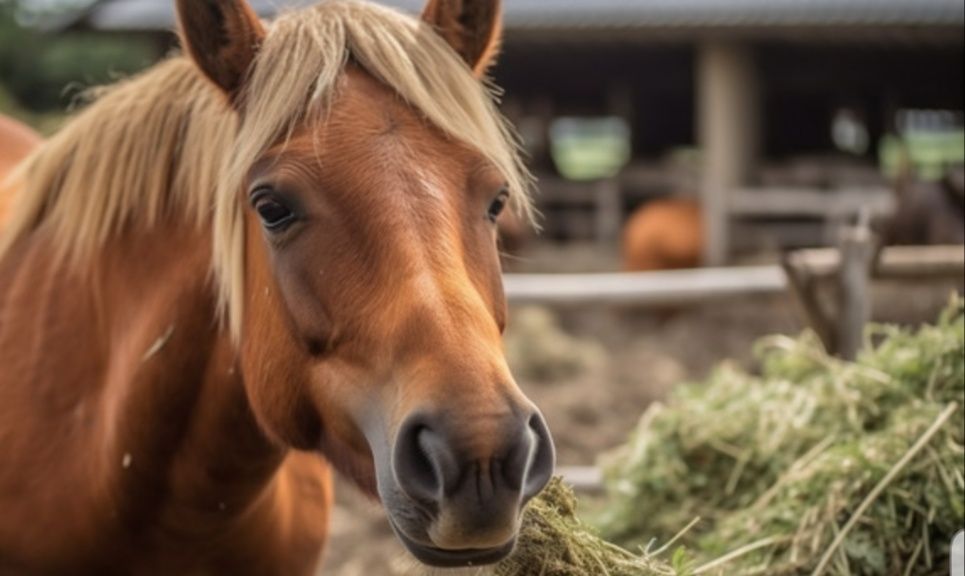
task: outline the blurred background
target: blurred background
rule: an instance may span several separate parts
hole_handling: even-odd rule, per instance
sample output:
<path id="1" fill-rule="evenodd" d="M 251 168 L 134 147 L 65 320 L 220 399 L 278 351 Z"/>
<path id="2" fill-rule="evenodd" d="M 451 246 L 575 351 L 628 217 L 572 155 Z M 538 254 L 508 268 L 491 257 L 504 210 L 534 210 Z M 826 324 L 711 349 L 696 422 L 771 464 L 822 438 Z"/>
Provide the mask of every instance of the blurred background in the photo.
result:
<path id="1" fill-rule="evenodd" d="M 703 377 L 712 365 L 726 358 L 753 368 L 752 342 L 765 334 L 813 329 L 829 349 L 848 357 L 866 320 L 912 324 L 933 319 L 952 291 L 962 292 L 963 228 L 963 77 L 965 8 L 961 0 L 505 0 L 506 38 L 492 78 L 504 90 L 501 107 L 517 128 L 538 178 L 539 235 L 509 217 L 501 223 L 512 315 L 506 345 L 520 384 L 545 412 L 556 437 L 562 466 L 588 466 L 605 450 L 621 442 L 648 404 L 663 397 L 674 384 Z M 48 135 L 64 122 L 77 95 L 85 88 L 135 73 L 177 49 L 171 0 L 0 0 L 0 112 L 20 119 Z M 417 569 L 393 540 L 379 509 L 347 489 L 340 492 L 326 564 L 336 575 L 406 573 Z M 251 4 L 264 16 L 308 0 L 258 0 Z M 422 0 L 380 0 L 413 13 L 421 9 Z"/>
<path id="2" fill-rule="evenodd" d="M 625 221 L 639 207 L 657 199 L 674 198 L 700 202 L 706 233 L 698 261 L 715 266 L 768 250 L 833 243 L 835 226 L 858 206 L 868 206 L 877 216 L 893 211 L 892 183 L 903 175 L 934 182 L 963 161 L 962 3 L 954 0 L 540 0 L 506 0 L 506 42 L 493 78 L 505 91 L 503 110 L 518 127 L 539 179 L 544 232 L 538 242 L 552 244 L 618 243 Z M 176 49 L 172 3 L 164 0 L 1 0 L 0 11 L 0 111 L 26 120 L 46 133 L 55 130 L 78 91 L 142 69 Z M 579 270 L 620 268 L 618 250 L 584 260 L 566 260 Z M 253 1 L 263 16 L 308 0 Z M 384 0 L 389 4 L 417 12 L 422 0 Z M 514 230 L 510 248 L 530 240 Z"/>

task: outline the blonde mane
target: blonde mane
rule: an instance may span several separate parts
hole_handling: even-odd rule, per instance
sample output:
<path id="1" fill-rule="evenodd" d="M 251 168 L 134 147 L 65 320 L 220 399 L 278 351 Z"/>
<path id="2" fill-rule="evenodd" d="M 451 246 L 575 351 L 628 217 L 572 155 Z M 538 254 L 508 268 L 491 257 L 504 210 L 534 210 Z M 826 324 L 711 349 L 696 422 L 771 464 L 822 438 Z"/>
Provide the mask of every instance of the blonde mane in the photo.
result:
<path id="1" fill-rule="evenodd" d="M 90 256 L 127 225 L 152 226 L 171 213 L 203 226 L 213 223 L 213 268 L 219 292 L 220 308 L 235 339 L 240 335 L 244 285 L 244 224 L 241 191 L 246 171 L 271 147 L 283 141 L 313 113 L 324 112 L 335 93 L 337 80 L 350 59 L 391 88 L 442 131 L 482 152 L 505 175 L 517 209 L 529 219 L 532 214 L 530 198 L 531 177 L 519 158 L 516 139 L 496 109 L 493 95 L 451 48 L 429 26 L 412 17 L 379 5 L 348 0 L 336 0 L 283 14 L 271 24 L 250 72 L 242 98 L 244 112 L 239 120 L 223 98 L 184 57 L 173 57 L 139 76 L 102 90 L 93 103 L 27 161 L 23 174 L 25 185 L 19 194 L 0 242 L 0 259 L 16 239 L 49 221 L 59 248 L 73 261 Z"/>
<path id="2" fill-rule="evenodd" d="M 67 256 L 73 263 L 91 256 L 127 225 L 151 228 L 167 215 L 187 217 L 200 226 L 210 221 L 224 151 L 234 141 L 236 118 L 218 94 L 212 89 L 189 60 L 172 57 L 141 75 L 105 88 L 90 90 L 87 96 L 95 100 L 36 151 L 12 175 L 8 188 L 15 190 L 8 221 L 0 237 L 0 258 L 15 241 L 41 225 L 51 230 L 60 257 Z"/>

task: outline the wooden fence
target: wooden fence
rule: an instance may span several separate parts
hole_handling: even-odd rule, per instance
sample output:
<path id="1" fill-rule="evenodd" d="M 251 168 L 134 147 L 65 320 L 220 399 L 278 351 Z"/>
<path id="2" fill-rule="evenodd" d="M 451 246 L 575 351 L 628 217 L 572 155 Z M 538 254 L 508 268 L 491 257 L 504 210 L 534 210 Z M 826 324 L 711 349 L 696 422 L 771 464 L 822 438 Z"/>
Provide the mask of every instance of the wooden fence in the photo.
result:
<path id="1" fill-rule="evenodd" d="M 643 306 L 681 305 L 702 302 L 713 299 L 783 293 L 789 286 L 787 274 L 780 264 L 759 266 L 710 268 L 652 272 L 569 274 L 504 274 L 504 285 L 509 303 L 558 305 L 579 304 L 629 304 Z M 961 246 L 930 246 L 926 247 L 888 247 L 879 252 L 869 271 L 873 277 L 915 279 L 960 277 L 965 269 L 965 249 Z M 841 264 L 840 251 L 834 247 L 793 251 L 786 258 L 815 277 L 828 278 L 838 274 Z"/>
<path id="2" fill-rule="evenodd" d="M 601 303 L 647 306 L 678 305 L 702 302 L 709 299 L 762 294 L 783 293 L 787 287 L 787 280 L 780 266 L 768 266 L 709 268 L 669 271 L 629 273 L 563 274 L 508 274 L 503 277 L 507 297 L 511 303 L 566 304 L 580 304 Z"/>
<path id="3" fill-rule="evenodd" d="M 513 304 L 574 305 L 587 304 L 615 304 L 647 307 L 701 303 L 716 299 L 785 293 L 789 288 L 800 304 L 809 322 L 829 349 L 845 357 L 853 357 L 860 343 L 863 327 L 870 315 L 870 283 L 874 278 L 914 280 L 962 279 L 965 274 L 965 246 L 889 247 L 879 250 L 867 230 L 859 227 L 845 232 L 839 248 L 800 250 L 786 254 L 782 265 L 718 268 L 638 273 L 570 274 L 508 274 L 503 277 L 508 301 Z M 602 490 L 602 472 L 594 466 L 560 467 L 559 472 L 577 490 L 591 492 Z M 832 310 L 819 302 L 816 295 L 818 283 L 835 280 L 838 297 Z"/>

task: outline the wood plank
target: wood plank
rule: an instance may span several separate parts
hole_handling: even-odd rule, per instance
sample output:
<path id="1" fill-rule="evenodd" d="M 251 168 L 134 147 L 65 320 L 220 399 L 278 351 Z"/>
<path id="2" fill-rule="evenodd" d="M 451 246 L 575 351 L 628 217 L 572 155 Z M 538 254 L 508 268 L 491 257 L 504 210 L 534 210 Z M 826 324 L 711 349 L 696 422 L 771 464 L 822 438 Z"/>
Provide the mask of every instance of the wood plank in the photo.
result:
<path id="1" fill-rule="evenodd" d="M 894 197 L 890 190 L 884 187 L 852 187 L 832 190 L 786 187 L 788 188 L 768 187 L 764 188 L 744 188 L 736 190 L 732 193 L 729 205 L 730 213 L 735 216 L 746 217 L 781 217 L 804 216 L 824 219 L 855 214 L 865 208 L 870 209 L 873 216 L 888 215 L 894 210 Z"/>
<path id="2" fill-rule="evenodd" d="M 945 278 L 961 277 L 965 271 L 965 246 L 957 245 L 937 245 L 935 246 L 891 246 L 883 248 L 873 272 L 873 277 L 884 279 L 919 279 L 940 277 Z M 827 277 L 836 274 L 840 265 L 840 252 L 835 248 L 819 248 L 798 250 L 788 255 L 788 259 L 796 266 L 806 268 L 812 276 Z"/>
<path id="3" fill-rule="evenodd" d="M 596 204 L 595 225 L 595 233 L 596 239 L 600 244 L 605 246 L 616 243 L 619 238 L 623 222 L 621 191 L 619 183 L 612 179 L 599 181 L 595 187 Z"/>
<path id="4" fill-rule="evenodd" d="M 511 303 L 570 304 L 597 303 L 652 305 L 673 305 L 702 302 L 709 299 L 760 294 L 779 294 L 786 290 L 786 279 L 780 266 L 753 266 L 749 267 L 713 268 L 654 272 L 582 274 L 504 274 L 504 284 L 507 297 Z"/>
<path id="5" fill-rule="evenodd" d="M 864 212 L 857 226 L 850 226 L 843 229 L 840 245 L 840 259 L 838 279 L 838 297 L 837 348 L 836 353 L 845 360 L 854 361 L 863 346 L 865 325 L 871 320 L 871 297 L 870 293 L 871 273 L 876 253 L 876 239 L 869 227 L 870 217 L 868 212 Z"/>
<path id="6" fill-rule="evenodd" d="M 780 265 L 710 268 L 653 272 L 570 274 L 504 274 L 504 285 L 507 297 L 511 303 L 568 304 L 601 303 L 648 305 L 674 305 L 703 302 L 709 299 L 783 293 L 789 284 Z M 916 279 L 961 277 L 965 270 L 965 246 L 926 246 L 922 247 L 888 247 L 883 249 L 874 273 L 874 278 L 891 279 Z M 827 277 L 837 274 L 840 261 L 838 250 L 834 248 L 796 250 L 787 256 L 789 263 L 807 270 L 813 277 Z"/>

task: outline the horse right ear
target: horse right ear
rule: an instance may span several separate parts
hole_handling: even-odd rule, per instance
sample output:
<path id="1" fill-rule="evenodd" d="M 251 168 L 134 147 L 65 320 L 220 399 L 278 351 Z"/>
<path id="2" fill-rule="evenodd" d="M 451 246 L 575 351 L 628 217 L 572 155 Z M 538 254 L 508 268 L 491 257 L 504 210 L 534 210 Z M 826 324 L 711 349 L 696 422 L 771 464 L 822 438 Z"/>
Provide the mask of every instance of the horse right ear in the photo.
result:
<path id="1" fill-rule="evenodd" d="M 235 102 L 265 34 L 265 30 L 260 20 L 245 0 L 177 0 L 177 11 L 182 44 L 201 71 L 227 94 Z"/>

